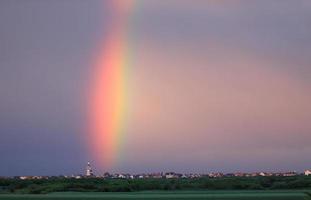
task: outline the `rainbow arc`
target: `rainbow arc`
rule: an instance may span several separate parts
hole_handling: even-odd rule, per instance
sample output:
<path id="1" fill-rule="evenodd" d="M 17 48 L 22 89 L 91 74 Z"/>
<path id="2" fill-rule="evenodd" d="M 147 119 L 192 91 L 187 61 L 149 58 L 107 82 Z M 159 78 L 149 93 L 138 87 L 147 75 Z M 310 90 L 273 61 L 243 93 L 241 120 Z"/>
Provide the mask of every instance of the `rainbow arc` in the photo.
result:
<path id="1" fill-rule="evenodd" d="M 106 169 L 110 169 L 116 163 L 119 145 L 123 132 L 125 124 L 125 118 L 127 111 L 127 88 L 126 84 L 127 76 L 126 72 L 129 66 L 128 57 L 128 49 L 127 30 L 131 11 L 134 6 L 134 0 L 113 0 L 111 5 L 113 10 L 113 23 L 110 29 L 108 36 L 105 36 L 105 40 L 101 46 L 101 49 L 95 63 L 96 69 L 92 78 L 90 104 L 90 114 L 89 123 L 91 139 L 91 146 L 95 159 Z"/>

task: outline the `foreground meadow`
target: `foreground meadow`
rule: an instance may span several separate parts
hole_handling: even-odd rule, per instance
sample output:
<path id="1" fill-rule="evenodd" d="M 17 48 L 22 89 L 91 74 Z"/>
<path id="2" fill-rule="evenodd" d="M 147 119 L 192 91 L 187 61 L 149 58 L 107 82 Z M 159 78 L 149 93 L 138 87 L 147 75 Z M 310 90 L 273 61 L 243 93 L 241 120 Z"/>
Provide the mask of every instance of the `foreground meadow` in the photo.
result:
<path id="1" fill-rule="evenodd" d="M 71 192 L 45 194 L 33 195 L 4 194 L 0 195 L 0 200 L 28 200 L 32 199 L 39 200 L 67 200 L 76 199 L 80 200 L 105 199 L 124 200 L 129 199 L 141 199 L 156 200 L 160 199 L 164 200 L 175 199 L 187 199 L 226 200 L 292 200 L 311 200 L 310 195 L 308 195 L 308 191 L 300 190 L 285 190 L 281 191 L 172 191 L 168 192 L 164 191 L 140 192 L 108 193 L 110 192 L 105 193 Z"/>

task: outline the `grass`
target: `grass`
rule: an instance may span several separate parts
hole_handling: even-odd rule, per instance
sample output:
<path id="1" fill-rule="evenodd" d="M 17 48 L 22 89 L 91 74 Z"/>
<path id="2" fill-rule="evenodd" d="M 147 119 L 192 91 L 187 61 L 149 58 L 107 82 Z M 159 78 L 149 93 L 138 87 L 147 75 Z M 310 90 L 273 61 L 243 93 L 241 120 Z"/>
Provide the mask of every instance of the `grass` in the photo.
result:
<path id="1" fill-rule="evenodd" d="M 280 191 L 172 191 L 168 192 L 162 191 L 139 192 L 121 193 L 78 193 L 74 192 L 54 193 L 42 195 L 28 195 L 6 194 L 0 195 L 0 200 L 63 200 L 68 200 L 75 199 L 80 200 L 111 199 L 116 200 L 139 199 L 157 200 L 162 199 L 162 200 L 177 199 L 189 199 L 204 200 L 202 199 L 211 200 L 276 200 L 311 200 L 310 196 L 306 193 L 311 191 L 295 190 L 282 190 Z"/>

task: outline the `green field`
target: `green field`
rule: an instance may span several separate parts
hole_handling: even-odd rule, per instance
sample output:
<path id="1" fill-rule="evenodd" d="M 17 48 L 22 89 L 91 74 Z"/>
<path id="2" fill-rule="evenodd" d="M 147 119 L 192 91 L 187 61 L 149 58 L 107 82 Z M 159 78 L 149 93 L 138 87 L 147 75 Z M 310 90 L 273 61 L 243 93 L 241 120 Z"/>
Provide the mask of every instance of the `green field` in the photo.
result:
<path id="1" fill-rule="evenodd" d="M 119 193 L 79 193 L 71 192 L 59 193 L 55 193 L 40 195 L 26 195 L 8 194 L 4 194 L 0 195 L 0 200 L 24 200 L 28 199 L 43 200 L 47 199 L 52 200 L 65 200 L 76 199 L 80 200 L 97 199 L 112 199 L 116 200 L 137 199 L 143 199 L 154 200 L 161 199 L 165 200 L 174 199 L 196 199 L 219 200 L 231 200 L 229 199 L 238 200 L 307 200 L 311 199 L 309 195 L 307 195 L 306 191 L 300 190 L 284 190 L 280 191 L 179 191 L 167 192 L 163 191 L 141 192 Z"/>

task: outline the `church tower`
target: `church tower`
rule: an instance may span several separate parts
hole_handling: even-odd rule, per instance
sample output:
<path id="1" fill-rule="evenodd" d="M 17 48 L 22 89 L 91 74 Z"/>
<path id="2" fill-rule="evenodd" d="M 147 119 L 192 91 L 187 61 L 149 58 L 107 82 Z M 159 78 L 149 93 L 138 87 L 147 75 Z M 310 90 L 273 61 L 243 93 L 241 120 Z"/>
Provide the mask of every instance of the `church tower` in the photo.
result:
<path id="1" fill-rule="evenodd" d="M 86 176 L 89 177 L 93 176 L 94 175 L 92 170 L 90 162 L 87 163 L 86 172 Z"/>

